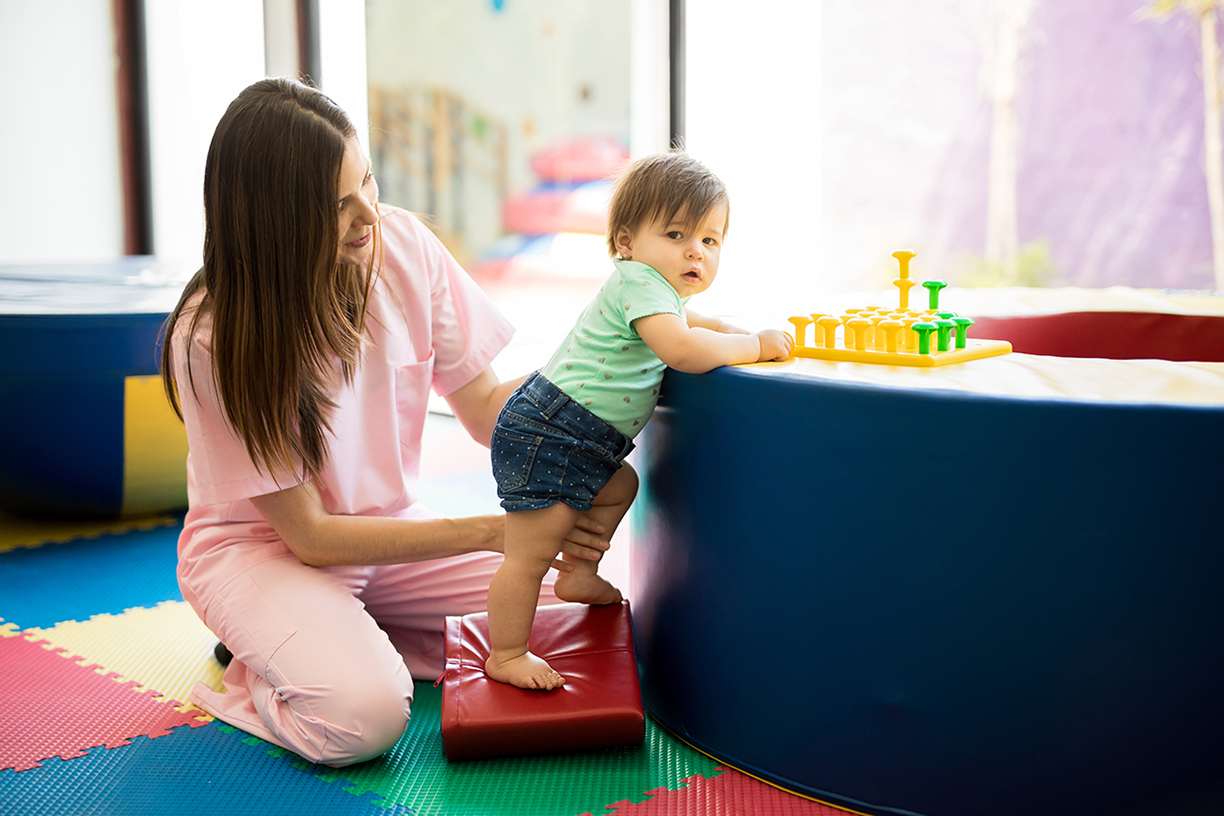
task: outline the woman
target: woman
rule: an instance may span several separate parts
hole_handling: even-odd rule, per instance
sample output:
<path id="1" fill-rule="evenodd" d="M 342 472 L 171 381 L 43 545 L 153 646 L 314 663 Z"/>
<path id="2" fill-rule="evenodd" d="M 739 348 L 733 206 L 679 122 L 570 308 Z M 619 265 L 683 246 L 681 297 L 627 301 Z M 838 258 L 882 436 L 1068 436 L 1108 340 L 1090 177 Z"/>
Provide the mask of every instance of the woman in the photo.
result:
<path id="1" fill-rule="evenodd" d="M 269 78 L 249 87 L 232 103 L 216 129 L 205 166 L 205 261 L 167 322 L 162 368 L 167 392 L 187 428 L 189 510 L 179 542 L 179 581 L 184 597 L 235 656 L 224 676 L 224 693 L 197 683 L 191 699 L 216 717 L 316 762 L 338 766 L 373 758 L 393 746 L 407 727 L 414 676 L 433 679 L 442 672 L 444 617 L 481 610 L 504 545 L 504 516 L 439 519 L 414 499 L 422 430 L 430 388 L 445 398 L 467 431 L 487 447 L 499 409 L 520 380 L 502 383 L 488 365 L 514 331 L 426 228 L 404 210 L 377 207 L 377 186 L 350 120 L 326 95 L 291 80 Z M 566 552 L 596 561 L 607 546 L 602 527 L 588 516 L 569 535 Z"/>

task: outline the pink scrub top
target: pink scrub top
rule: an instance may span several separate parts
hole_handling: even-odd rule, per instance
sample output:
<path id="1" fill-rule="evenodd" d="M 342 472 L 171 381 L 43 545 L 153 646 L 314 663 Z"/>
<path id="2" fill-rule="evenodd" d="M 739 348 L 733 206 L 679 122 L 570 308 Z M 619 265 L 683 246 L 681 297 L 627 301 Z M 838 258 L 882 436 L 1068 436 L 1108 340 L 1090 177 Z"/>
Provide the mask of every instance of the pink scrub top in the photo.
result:
<path id="1" fill-rule="evenodd" d="M 383 206 L 381 221 L 383 264 L 369 303 L 365 342 L 352 384 L 344 384 L 336 360 L 336 380 L 342 384 L 334 399 L 327 459 L 317 487 L 330 514 L 414 517 L 433 515 L 416 507 L 420 444 L 430 389 L 444 397 L 475 379 L 505 346 L 515 330 L 430 231 L 408 211 Z M 189 508 L 178 546 L 180 586 L 186 599 L 202 614 L 213 594 L 254 564 L 293 554 L 249 499 L 292 487 L 303 481 L 297 473 L 259 471 L 226 420 L 211 374 L 211 320 L 206 314 L 191 339 L 189 351 L 194 380 L 187 375 L 189 318 L 179 321 L 173 338 L 174 372 L 181 399 L 190 451 L 187 462 Z"/>

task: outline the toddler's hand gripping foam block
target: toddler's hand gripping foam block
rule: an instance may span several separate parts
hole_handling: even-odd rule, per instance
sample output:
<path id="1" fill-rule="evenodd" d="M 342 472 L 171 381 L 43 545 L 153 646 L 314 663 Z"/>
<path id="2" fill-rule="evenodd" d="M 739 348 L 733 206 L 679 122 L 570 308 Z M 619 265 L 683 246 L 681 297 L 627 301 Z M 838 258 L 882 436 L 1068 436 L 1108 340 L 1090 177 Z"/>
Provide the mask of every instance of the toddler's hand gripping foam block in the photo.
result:
<path id="1" fill-rule="evenodd" d="M 628 602 L 604 606 L 569 603 L 538 608 L 528 647 L 567 679 L 564 687 L 551 691 L 524 690 L 488 679 L 483 666 L 490 652 L 486 613 L 480 613 L 446 619 L 446 669 L 443 679 L 441 730 L 445 754 L 448 760 L 580 750 L 639 744 L 644 740 L 645 723 L 633 644 L 632 624 Z"/>

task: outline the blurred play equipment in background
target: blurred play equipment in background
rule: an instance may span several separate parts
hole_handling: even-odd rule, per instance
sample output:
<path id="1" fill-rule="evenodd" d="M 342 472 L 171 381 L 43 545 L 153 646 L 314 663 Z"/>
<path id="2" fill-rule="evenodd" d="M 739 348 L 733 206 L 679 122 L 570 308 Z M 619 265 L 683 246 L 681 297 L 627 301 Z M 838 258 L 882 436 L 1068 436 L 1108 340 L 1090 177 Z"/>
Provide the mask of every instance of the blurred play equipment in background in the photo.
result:
<path id="1" fill-rule="evenodd" d="M 506 126 L 451 92 L 439 89 L 408 88 L 390 89 L 371 86 L 372 159 L 378 170 L 381 198 L 426 214 L 424 219 L 484 289 L 515 318 L 519 313 L 513 302 L 573 291 L 572 305 L 579 307 L 597 288 L 609 271 L 605 235 L 612 180 L 628 161 L 629 151 L 619 140 L 604 136 L 562 138 L 533 153 L 528 161 L 535 183 L 519 191 L 510 191 Z M 497 214 L 496 237 L 484 242 L 490 228 L 479 221 L 492 211 Z M 515 322 L 519 327 L 538 324 L 538 311 Z"/>
<path id="2" fill-rule="evenodd" d="M 627 148 L 606 136 L 563 140 L 532 155 L 531 165 L 539 180 L 534 186 L 507 199 L 502 210 L 506 234 L 487 247 L 468 267 L 468 271 L 518 329 L 512 343 L 495 361 L 496 370 L 512 376 L 535 370 L 549 358 L 583 308 L 605 280 L 611 269 L 605 234 L 612 179 L 628 160 Z"/>
<path id="3" fill-rule="evenodd" d="M 511 195 L 504 203 L 502 211 L 503 229 L 508 233 L 520 233 L 534 236 L 566 232 L 602 235 L 606 232 L 608 206 L 611 198 L 611 181 L 628 161 L 629 153 L 625 146 L 611 138 L 593 137 L 564 140 L 536 153 L 531 160 L 531 169 L 540 181 L 533 189 Z"/>
<path id="4" fill-rule="evenodd" d="M 462 261 L 465 247 L 470 243 L 471 219 L 506 197 L 509 188 L 508 169 L 508 135 L 505 125 L 458 94 L 444 88 L 413 86 L 390 88 L 371 83 L 369 90 L 371 125 L 371 159 L 377 175 L 381 199 L 426 215 L 429 225 Z"/>
<path id="5" fill-rule="evenodd" d="M 385 201 L 424 215 L 459 262 L 478 279 L 485 264 L 520 254 L 535 256 L 539 245 L 511 247 L 504 237 L 603 233 L 604 185 L 630 140 L 632 27 L 631 0 L 579 3 L 564 0 L 495 4 L 477 0 L 443 3 L 426 0 L 369 0 L 366 4 L 366 70 L 371 112 L 371 160 Z"/>
<path id="6" fill-rule="evenodd" d="M 502 295 L 550 282 L 550 278 L 581 280 L 583 288 L 590 288 L 592 280 L 601 283 L 610 270 L 605 236 L 613 179 L 629 160 L 629 150 L 612 139 L 599 137 L 565 140 L 532 156 L 531 166 L 540 181 L 529 190 L 509 196 L 502 207 L 503 227 L 506 234 L 478 257 L 469 270 L 486 291 Z"/>

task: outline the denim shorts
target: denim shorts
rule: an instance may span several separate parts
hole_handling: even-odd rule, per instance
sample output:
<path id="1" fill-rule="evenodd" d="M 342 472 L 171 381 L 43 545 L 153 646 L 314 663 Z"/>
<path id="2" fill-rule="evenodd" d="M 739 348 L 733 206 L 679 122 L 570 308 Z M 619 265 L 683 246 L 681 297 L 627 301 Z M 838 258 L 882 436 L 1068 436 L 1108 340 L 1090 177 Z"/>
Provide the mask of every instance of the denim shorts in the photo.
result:
<path id="1" fill-rule="evenodd" d="M 537 371 L 516 390 L 500 413 L 491 443 L 493 470 L 502 507 L 509 512 L 541 509 L 562 502 L 582 512 L 590 511 L 594 498 L 621 466 L 622 460 L 635 447 L 632 440 L 573 400 Z"/>

